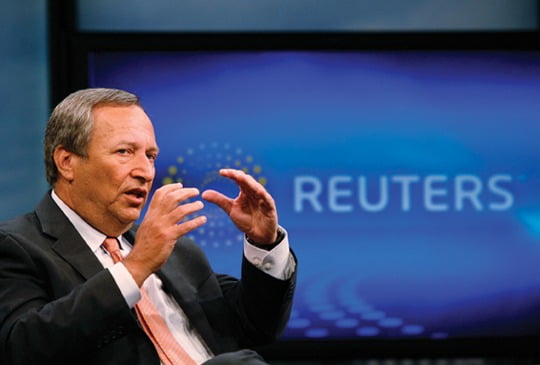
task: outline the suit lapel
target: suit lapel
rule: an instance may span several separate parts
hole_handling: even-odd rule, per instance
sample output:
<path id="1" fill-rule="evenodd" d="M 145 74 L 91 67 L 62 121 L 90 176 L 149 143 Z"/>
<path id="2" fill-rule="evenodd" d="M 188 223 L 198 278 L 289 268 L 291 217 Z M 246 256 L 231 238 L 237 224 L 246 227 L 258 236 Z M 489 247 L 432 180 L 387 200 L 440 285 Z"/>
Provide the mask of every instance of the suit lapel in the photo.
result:
<path id="1" fill-rule="evenodd" d="M 52 245 L 52 249 L 87 280 L 103 269 L 102 265 L 75 229 L 71 223 L 52 199 L 49 192 L 38 205 L 36 209 L 36 213 L 41 223 L 43 232 L 57 240 Z"/>
<path id="2" fill-rule="evenodd" d="M 52 199 L 49 192 L 37 206 L 36 213 L 41 223 L 43 232 L 56 239 L 51 248 L 87 280 L 104 268 L 64 214 Z M 174 297 L 177 302 L 182 308 L 190 322 L 196 329 L 210 349 L 215 353 L 219 353 L 219 346 L 215 338 L 211 327 L 201 306 L 197 300 L 196 289 L 188 283 L 176 268 L 173 257 L 171 257 L 156 274 L 162 280 L 164 290 Z M 127 240 L 134 243 L 134 230 L 129 230 L 125 235 Z"/>

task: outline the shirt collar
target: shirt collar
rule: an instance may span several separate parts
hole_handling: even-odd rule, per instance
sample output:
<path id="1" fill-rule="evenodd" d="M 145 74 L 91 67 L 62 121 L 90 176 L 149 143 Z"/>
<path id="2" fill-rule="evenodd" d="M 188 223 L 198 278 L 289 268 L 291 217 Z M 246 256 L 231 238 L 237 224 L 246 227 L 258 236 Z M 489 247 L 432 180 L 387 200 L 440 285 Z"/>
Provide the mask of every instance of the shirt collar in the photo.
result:
<path id="1" fill-rule="evenodd" d="M 92 252 L 96 252 L 100 247 L 107 236 L 101 232 L 97 230 L 89 224 L 73 210 L 58 197 L 54 190 L 52 190 L 51 197 L 61 210 L 63 212 L 92 251 Z M 119 242 L 122 242 L 122 237 L 121 235 L 117 237 Z"/>

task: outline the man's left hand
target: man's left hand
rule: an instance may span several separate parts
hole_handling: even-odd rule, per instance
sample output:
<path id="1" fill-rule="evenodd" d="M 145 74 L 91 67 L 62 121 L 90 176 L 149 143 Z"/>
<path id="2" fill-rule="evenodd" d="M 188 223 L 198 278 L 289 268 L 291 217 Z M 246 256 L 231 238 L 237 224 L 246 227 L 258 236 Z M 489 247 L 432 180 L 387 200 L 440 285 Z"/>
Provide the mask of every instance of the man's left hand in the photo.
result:
<path id="1" fill-rule="evenodd" d="M 219 174 L 236 182 L 240 189 L 238 196 L 232 199 L 214 190 L 207 190 L 203 192 L 202 198 L 217 205 L 225 211 L 229 216 L 238 229 L 245 233 L 248 238 L 259 245 L 270 244 L 274 243 L 277 238 L 277 230 L 278 226 L 276 206 L 274 200 L 264 187 L 251 176 L 240 170 L 230 169 L 222 169 Z"/>

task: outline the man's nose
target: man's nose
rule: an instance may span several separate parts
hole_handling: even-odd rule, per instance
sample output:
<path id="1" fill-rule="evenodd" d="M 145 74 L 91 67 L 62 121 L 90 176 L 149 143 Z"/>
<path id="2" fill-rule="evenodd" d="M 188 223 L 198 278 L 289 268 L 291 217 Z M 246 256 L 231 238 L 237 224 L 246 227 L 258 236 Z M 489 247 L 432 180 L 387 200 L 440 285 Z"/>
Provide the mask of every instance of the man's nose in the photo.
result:
<path id="1" fill-rule="evenodd" d="M 155 173 L 155 169 L 154 165 L 153 160 L 148 157 L 145 153 L 138 154 L 134 160 L 134 166 L 132 170 L 132 175 L 137 178 L 142 179 L 146 181 L 152 181 L 154 177 Z"/>

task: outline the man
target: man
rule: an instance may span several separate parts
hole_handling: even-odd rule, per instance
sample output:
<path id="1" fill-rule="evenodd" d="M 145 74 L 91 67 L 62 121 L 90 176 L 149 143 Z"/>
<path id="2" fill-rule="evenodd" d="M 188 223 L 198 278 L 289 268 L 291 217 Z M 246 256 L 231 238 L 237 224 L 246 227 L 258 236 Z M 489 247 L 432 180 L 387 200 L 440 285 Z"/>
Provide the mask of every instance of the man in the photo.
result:
<path id="1" fill-rule="evenodd" d="M 158 151 L 152 124 L 135 95 L 115 89 L 86 89 L 71 94 L 55 108 L 48 122 L 45 138 L 45 158 L 47 178 L 52 187 L 33 212 L 0 225 L 0 357 L 2 364 L 196 364 L 264 364 L 263 360 L 253 351 L 240 349 L 271 342 L 281 333 L 289 316 L 294 288 L 296 261 L 289 250 L 287 234 L 278 224 L 275 203 L 267 191 L 249 175 L 237 170 L 224 169 L 219 174 L 236 182 L 241 192 L 234 200 L 213 190 L 204 191 L 202 198 L 221 207 L 245 236 L 241 280 L 212 272 L 203 252 L 183 235 L 206 223 L 206 216 L 191 215 L 203 209 L 203 202 L 193 199 L 199 195 L 198 189 L 171 183 L 156 190 L 140 227 L 133 227 L 148 197 L 155 173 L 154 164 Z"/>

